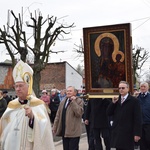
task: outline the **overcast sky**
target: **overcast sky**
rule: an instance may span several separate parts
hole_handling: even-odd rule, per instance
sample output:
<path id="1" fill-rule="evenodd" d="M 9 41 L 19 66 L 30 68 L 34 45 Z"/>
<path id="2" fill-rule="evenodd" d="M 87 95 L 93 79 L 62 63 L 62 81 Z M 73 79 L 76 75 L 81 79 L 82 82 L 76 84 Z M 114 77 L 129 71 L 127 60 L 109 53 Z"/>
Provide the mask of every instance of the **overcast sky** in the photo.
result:
<path id="1" fill-rule="evenodd" d="M 55 16 L 58 18 L 63 18 L 59 20 L 62 23 L 66 23 L 69 25 L 74 23 L 76 27 L 71 30 L 71 34 L 69 36 L 70 40 L 63 42 L 57 42 L 54 49 L 64 50 L 67 51 L 66 53 L 57 55 L 55 54 L 51 55 L 50 62 L 64 61 L 68 61 L 75 68 L 81 61 L 77 59 L 75 53 L 72 52 L 74 48 L 76 48 L 75 44 L 80 45 L 80 41 L 83 37 L 82 28 L 87 27 L 102 26 L 107 25 L 125 23 L 131 23 L 132 27 L 132 34 L 133 46 L 139 45 L 137 46 L 144 48 L 150 52 L 150 0 L 92 0 L 34 0 L 26 0 L 22 1 L 18 0 L 2 0 L 0 7 L 1 12 L 0 15 L 0 27 L 6 24 L 7 18 L 7 14 L 8 10 L 13 10 L 17 14 L 21 12 L 21 8 L 24 8 L 25 19 L 29 20 L 29 15 L 28 11 L 28 7 L 32 13 L 36 9 L 39 9 L 42 13 L 43 17 L 46 18 L 48 14 L 51 16 Z M 6 56 L 5 47 L 0 46 L 0 54 Z M 148 63 L 144 66 L 149 69 Z M 5 58 L 6 57 L 2 57 L 1 61 Z"/>

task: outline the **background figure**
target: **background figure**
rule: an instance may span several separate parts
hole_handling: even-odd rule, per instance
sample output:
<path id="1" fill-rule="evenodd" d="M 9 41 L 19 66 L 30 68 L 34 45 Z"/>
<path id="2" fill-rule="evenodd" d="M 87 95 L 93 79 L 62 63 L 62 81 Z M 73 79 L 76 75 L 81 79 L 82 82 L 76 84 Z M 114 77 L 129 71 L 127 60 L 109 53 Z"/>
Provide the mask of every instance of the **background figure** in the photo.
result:
<path id="1" fill-rule="evenodd" d="M 9 92 L 5 90 L 4 92 L 3 90 L 3 96 L 5 99 L 7 103 L 8 104 L 12 99 L 7 95 L 8 93 Z"/>
<path id="2" fill-rule="evenodd" d="M 3 98 L 3 93 L 0 89 L 0 119 L 1 117 L 5 111 L 7 107 L 7 103 L 4 97 Z"/>
<path id="3" fill-rule="evenodd" d="M 49 115 L 50 115 L 50 111 L 49 107 L 50 103 L 50 97 L 47 92 L 48 91 L 44 90 L 42 92 L 42 96 L 39 98 L 45 102 L 47 110 L 48 110 Z"/>
<path id="4" fill-rule="evenodd" d="M 27 150 L 54 150 L 54 144 L 52 134 L 51 126 L 45 105 L 43 101 L 31 95 L 32 91 L 32 82 L 29 82 L 32 80 L 33 72 L 32 68 L 26 63 L 22 62 L 24 61 L 19 61 L 14 68 L 13 73 L 13 77 L 15 84 L 14 88 L 15 86 L 16 95 L 19 97 L 14 100 L 10 102 L 9 103 L 6 110 L 1 118 L 0 129 L 1 129 L 0 134 L 1 132 L 0 136 L 1 150 L 18 150 L 22 149 Z M 28 75 L 30 74 L 31 76 Z"/>
<path id="5" fill-rule="evenodd" d="M 59 96 L 60 101 L 64 100 L 66 96 L 66 89 L 64 89 L 60 91 Z"/>
<path id="6" fill-rule="evenodd" d="M 57 89 L 53 89 L 51 90 L 50 103 L 49 107 L 51 111 L 51 113 L 50 117 L 51 123 L 54 123 L 54 120 L 59 106 L 60 102 L 59 95 L 58 97 Z"/>
<path id="7" fill-rule="evenodd" d="M 139 100 L 142 111 L 142 136 L 140 142 L 140 150 L 150 150 L 150 93 L 148 92 L 149 88 L 149 86 L 147 82 L 141 82 L 140 85 L 140 93 L 138 92 L 135 93 L 135 95 L 140 94 L 137 97 Z"/>
<path id="8" fill-rule="evenodd" d="M 42 96 L 39 98 L 44 101 L 46 105 L 49 105 L 50 103 L 50 96 L 48 95 L 46 90 L 43 90 L 42 92 Z"/>
<path id="9" fill-rule="evenodd" d="M 88 98 L 87 100 L 85 90 L 82 90 L 82 94 L 80 95 L 82 98 L 83 102 L 83 106 L 84 112 L 82 116 L 83 121 L 85 121 L 85 113 L 87 108 L 88 102 Z M 77 96 L 78 96 L 78 95 L 77 94 Z M 84 96 L 85 96 L 85 97 L 84 98 Z"/>
<path id="10" fill-rule="evenodd" d="M 86 114 L 86 108 L 84 111 L 84 118 L 83 116 L 85 125 L 87 135 L 88 145 L 88 150 L 95 150 L 94 141 L 94 136 L 93 131 L 91 125 L 91 116 L 90 114 L 89 118 L 88 122 L 87 122 L 85 114 Z M 87 104 L 88 106 L 88 103 Z"/>
<path id="11" fill-rule="evenodd" d="M 79 150 L 79 142 L 82 131 L 82 122 L 81 122 L 83 111 L 83 101 L 79 98 L 76 96 L 77 92 L 75 88 L 73 86 L 69 86 L 67 89 L 67 93 L 66 98 L 62 101 L 61 102 L 56 115 L 53 127 L 53 132 L 58 136 L 62 136 L 63 144 L 63 150 Z"/>
<path id="12" fill-rule="evenodd" d="M 82 90 L 82 95 L 80 95 L 84 97 L 82 99 L 84 103 L 83 104 L 84 114 L 83 112 L 82 118 L 84 122 L 87 135 L 88 146 L 88 150 L 95 150 L 94 145 L 94 137 L 93 133 L 91 129 L 91 117 L 89 117 L 89 120 L 87 124 L 85 123 L 86 115 L 86 111 L 88 103 L 89 100 L 85 97 L 83 96 L 86 96 L 85 90 Z"/>
<path id="13" fill-rule="evenodd" d="M 93 148 L 93 141 L 92 143 L 93 138 L 91 139 L 89 139 L 89 150 L 99 150 L 103 150 L 102 143 L 101 135 L 104 140 L 105 147 L 106 150 L 110 150 L 110 130 L 109 121 L 106 112 L 107 108 L 110 103 L 110 100 L 108 99 L 103 99 L 99 98 L 101 99 L 90 99 L 88 103 L 86 111 L 85 124 L 87 124 L 87 126 L 90 122 L 90 134 L 93 135 L 94 135 L 94 149 Z M 91 138 L 90 136 L 89 138 Z"/>
<path id="14" fill-rule="evenodd" d="M 141 134 L 141 111 L 139 103 L 137 98 L 134 97 L 129 94 L 129 84 L 125 81 L 120 81 L 119 86 L 119 97 L 114 97 L 111 104 L 108 107 L 107 112 L 109 116 L 113 116 L 113 121 L 111 133 L 112 133 L 111 137 L 111 147 L 116 148 L 116 150 L 134 150 L 134 142 L 138 142 L 140 140 Z"/>

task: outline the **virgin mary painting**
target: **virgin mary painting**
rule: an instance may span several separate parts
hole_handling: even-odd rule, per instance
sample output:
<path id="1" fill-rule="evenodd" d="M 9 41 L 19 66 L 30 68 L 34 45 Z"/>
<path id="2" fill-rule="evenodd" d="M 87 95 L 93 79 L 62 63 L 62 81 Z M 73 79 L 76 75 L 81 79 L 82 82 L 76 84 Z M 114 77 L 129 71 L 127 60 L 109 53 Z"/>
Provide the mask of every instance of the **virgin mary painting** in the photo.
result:
<path id="1" fill-rule="evenodd" d="M 95 37 L 95 41 L 93 45 L 91 45 L 91 50 L 95 52 L 93 53 L 95 54 L 91 55 L 91 66 L 97 66 L 97 70 L 95 67 L 91 69 L 92 77 L 92 87 L 95 88 L 117 88 L 118 84 L 121 80 L 125 80 L 125 56 L 124 51 L 125 53 L 124 46 L 125 45 L 120 45 L 117 37 L 118 33 L 117 32 L 115 36 L 115 33 L 102 33 Z M 90 39 L 94 38 L 92 34 Z M 95 74 L 95 68 L 97 72 L 98 73 Z M 123 34 L 123 32 L 122 32 L 118 34 Z M 120 44 L 123 39 L 121 39 Z M 121 36 L 119 37 L 123 37 L 125 36 Z M 94 75 L 96 75 L 97 74 L 97 76 Z"/>

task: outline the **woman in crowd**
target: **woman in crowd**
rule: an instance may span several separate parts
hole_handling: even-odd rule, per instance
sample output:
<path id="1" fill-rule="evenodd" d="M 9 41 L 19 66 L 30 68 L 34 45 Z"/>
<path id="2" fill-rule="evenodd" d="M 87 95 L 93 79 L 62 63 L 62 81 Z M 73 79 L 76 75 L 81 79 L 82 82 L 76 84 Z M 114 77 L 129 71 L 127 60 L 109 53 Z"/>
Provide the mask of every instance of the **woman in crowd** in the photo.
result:
<path id="1" fill-rule="evenodd" d="M 54 120 L 58 109 L 59 103 L 60 105 L 60 101 L 57 91 L 57 89 L 52 89 L 51 92 L 50 101 L 50 105 L 49 106 L 51 107 L 49 107 L 51 111 L 51 113 L 50 117 L 51 123 L 54 123 Z"/>

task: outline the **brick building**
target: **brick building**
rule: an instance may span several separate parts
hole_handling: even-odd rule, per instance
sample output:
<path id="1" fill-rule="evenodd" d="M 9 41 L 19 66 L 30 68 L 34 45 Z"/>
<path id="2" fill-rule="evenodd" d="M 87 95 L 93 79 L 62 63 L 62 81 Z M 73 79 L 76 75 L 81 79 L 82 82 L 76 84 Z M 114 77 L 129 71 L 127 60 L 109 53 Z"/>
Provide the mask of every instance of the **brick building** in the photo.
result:
<path id="1" fill-rule="evenodd" d="M 82 88 L 82 84 L 83 80 L 82 77 L 69 63 L 65 62 L 58 62 L 56 63 L 51 63 L 47 64 L 46 68 L 41 72 L 41 80 L 40 89 L 53 89 L 51 88 L 55 87 L 59 90 L 63 89 L 71 85 L 75 86 L 77 90 Z"/>
<path id="2" fill-rule="evenodd" d="M 83 81 L 82 77 L 69 63 L 65 62 L 59 62 L 55 63 L 48 63 L 46 67 L 41 73 L 41 79 L 40 86 L 40 90 L 46 89 L 49 90 L 55 87 L 59 90 L 63 89 L 71 85 L 75 86 L 77 90 L 78 89 L 82 89 L 82 81 Z M 13 86 L 14 84 L 12 74 L 12 66 L 10 62 L 9 63 L 3 62 L 5 63 L 0 63 L 0 90 L 7 90 L 9 94 L 10 95 L 14 96 L 15 95 Z"/>
<path id="3" fill-rule="evenodd" d="M 12 74 L 12 65 L 11 64 L 6 62 L 7 63 L 0 63 L 0 90 L 3 90 L 1 91 L 6 90 L 8 91 L 10 95 L 14 95 L 14 91 L 13 93 L 14 89 L 13 86 L 14 84 Z"/>

